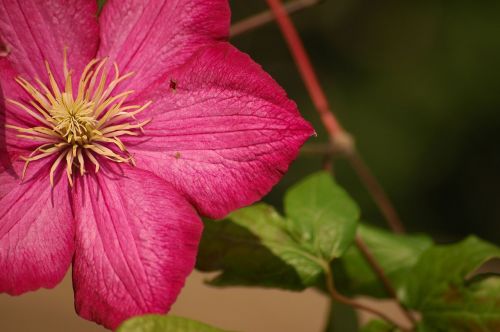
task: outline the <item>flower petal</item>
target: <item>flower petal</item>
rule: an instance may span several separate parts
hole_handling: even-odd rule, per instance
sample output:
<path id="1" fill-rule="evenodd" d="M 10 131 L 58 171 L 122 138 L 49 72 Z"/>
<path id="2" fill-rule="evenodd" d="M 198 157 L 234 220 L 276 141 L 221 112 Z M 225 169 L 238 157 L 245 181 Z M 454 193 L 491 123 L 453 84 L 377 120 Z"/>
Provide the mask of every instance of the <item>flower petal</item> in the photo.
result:
<path id="1" fill-rule="evenodd" d="M 47 76 L 44 60 L 47 60 L 51 66 L 57 80 L 63 83 L 63 58 L 64 48 L 67 47 L 68 57 L 68 64 L 79 74 L 84 67 L 96 54 L 98 41 L 98 26 L 96 17 L 97 7 L 96 1 L 80 0 L 52 0 L 48 1 L 38 0 L 0 0 L 0 37 L 6 45 L 9 54 L 7 58 L 12 62 L 17 72 L 30 78 L 38 77 L 44 81 Z"/>
<path id="2" fill-rule="evenodd" d="M 122 89 L 132 89 L 138 92 L 143 90 L 160 77 L 182 64 L 200 48 L 217 39 L 227 38 L 229 33 L 230 15 L 228 0 L 152 0 L 148 1 L 134 0 L 109 0 L 105 6 L 100 17 L 101 34 L 100 57 L 109 56 L 113 60 L 117 62 L 122 72 L 135 72 L 133 79 L 124 82 Z"/>
<path id="3" fill-rule="evenodd" d="M 87 175 L 78 179 L 74 204 L 77 223 L 77 247 L 74 261 L 73 276 L 77 310 L 80 316 L 104 325 L 109 328 L 114 328 L 125 319 L 135 315 L 147 313 L 164 313 L 170 308 L 184 284 L 185 279 L 193 269 L 198 245 L 202 229 L 202 224 L 193 207 L 166 182 L 150 173 L 124 165 L 121 170 L 117 166 L 107 165 L 113 169 L 104 169 L 96 175 Z"/>
<path id="4" fill-rule="evenodd" d="M 7 131 L 6 122 L 7 112 L 6 107 L 5 96 L 3 90 L 2 78 L 4 77 L 4 73 L 2 69 L 2 61 L 0 58 L 0 172 L 2 172 L 7 168 L 11 167 L 11 161 L 10 156 L 7 150 Z"/>
<path id="5" fill-rule="evenodd" d="M 58 174 L 55 186 L 51 187 L 48 177 L 48 161 L 41 161 L 30 164 L 27 175 L 22 184 L 18 174 L 23 165 L 18 162 L 14 164 L 15 168 L 3 169 L 0 174 L 0 291 L 15 295 L 43 287 L 50 288 L 55 286 L 62 280 L 72 260 L 74 248 L 74 226 L 66 177 L 62 173 Z"/>
<path id="6" fill-rule="evenodd" d="M 137 166 L 151 171 L 165 179 L 186 194 L 201 214 L 214 218 L 222 217 L 230 211 L 254 202 L 266 194 L 280 178 L 297 155 L 300 147 L 313 133 L 311 126 L 300 116 L 294 103 L 287 98 L 284 92 L 275 81 L 247 56 L 225 43 L 220 43 L 197 54 L 191 61 L 174 73 L 177 89 L 161 89 L 144 98 L 151 98 L 155 103 L 141 116 L 153 119 L 145 128 L 145 136 L 124 138 L 126 145 L 136 158 Z"/>
<path id="7" fill-rule="evenodd" d="M 36 142 L 18 138 L 18 134 L 16 130 L 7 127 L 6 124 L 24 127 L 33 127 L 38 125 L 35 119 L 26 112 L 17 107 L 12 104 L 7 102 L 8 99 L 21 100 L 26 97 L 26 92 L 14 81 L 17 74 L 8 60 L 0 58 L 0 151 L 9 152 L 1 154 L 0 158 L 3 164 L 13 155 L 18 156 L 22 154 L 28 154 L 36 148 Z"/>

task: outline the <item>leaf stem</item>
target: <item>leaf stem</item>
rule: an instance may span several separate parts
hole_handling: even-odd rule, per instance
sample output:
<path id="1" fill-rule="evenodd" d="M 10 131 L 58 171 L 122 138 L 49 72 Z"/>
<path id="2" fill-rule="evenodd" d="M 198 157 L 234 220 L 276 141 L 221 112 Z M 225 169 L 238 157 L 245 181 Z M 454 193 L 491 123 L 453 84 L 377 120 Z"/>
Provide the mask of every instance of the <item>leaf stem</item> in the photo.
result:
<path id="1" fill-rule="evenodd" d="M 337 301 L 344 304 L 351 306 L 356 309 L 363 311 L 368 312 L 377 316 L 397 327 L 402 331 L 408 332 L 412 330 L 410 330 L 404 326 L 403 326 L 387 315 L 383 312 L 377 309 L 340 294 L 335 288 L 334 284 L 333 273 L 328 263 L 325 268 L 325 272 L 326 284 L 328 291 L 333 300 Z"/>
<path id="2" fill-rule="evenodd" d="M 384 271 L 377 261 L 364 241 L 358 234 L 355 239 L 355 243 L 357 247 L 365 259 L 377 276 L 383 285 L 388 294 L 395 300 L 400 309 L 408 320 L 412 323 L 412 330 L 417 322 L 415 318 L 408 309 L 399 299 L 396 292 L 389 279 L 386 275 Z"/>
<path id="3" fill-rule="evenodd" d="M 260 27 L 273 21 L 275 18 L 271 10 L 267 10 L 235 23 L 231 27 L 230 33 L 230 37 L 234 37 L 250 31 Z M 318 4 L 324 0 L 296 0 L 286 3 L 284 6 L 286 11 L 290 14 L 292 14 L 303 10 Z"/>
<path id="4" fill-rule="evenodd" d="M 296 64 L 317 111 L 329 135 L 331 145 L 334 150 L 340 152 L 345 155 L 354 170 L 372 197 L 387 221 L 390 228 L 396 233 L 400 233 L 404 232 L 404 228 L 399 218 L 393 205 L 381 186 L 356 149 L 353 138 L 342 126 L 332 112 L 324 91 L 322 88 L 302 41 L 281 0 L 267 0 L 268 4 L 272 11 L 278 23 L 284 37 L 290 49 Z"/>

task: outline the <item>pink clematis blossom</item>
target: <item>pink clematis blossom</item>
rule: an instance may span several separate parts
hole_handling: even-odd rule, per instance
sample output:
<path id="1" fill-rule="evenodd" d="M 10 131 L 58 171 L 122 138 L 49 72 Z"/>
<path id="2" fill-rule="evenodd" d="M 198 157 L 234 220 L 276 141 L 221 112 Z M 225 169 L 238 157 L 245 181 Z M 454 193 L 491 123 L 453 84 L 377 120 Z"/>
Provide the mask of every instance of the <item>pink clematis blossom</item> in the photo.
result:
<path id="1" fill-rule="evenodd" d="M 72 264 L 76 309 L 80 316 L 113 329 L 129 316 L 147 313 L 163 313 L 168 311 L 193 268 L 202 227 L 199 215 L 220 219 L 231 211 L 260 199 L 281 177 L 313 131 L 275 81 L 246 55 L 227 43 L 230 15 L 228 0 L 109 0 L 98 18 L 96 1 L 87 0 L 0 0 L 0 292 L 16 295 L 43 287 L 51 288 L 58 284 Z"/>

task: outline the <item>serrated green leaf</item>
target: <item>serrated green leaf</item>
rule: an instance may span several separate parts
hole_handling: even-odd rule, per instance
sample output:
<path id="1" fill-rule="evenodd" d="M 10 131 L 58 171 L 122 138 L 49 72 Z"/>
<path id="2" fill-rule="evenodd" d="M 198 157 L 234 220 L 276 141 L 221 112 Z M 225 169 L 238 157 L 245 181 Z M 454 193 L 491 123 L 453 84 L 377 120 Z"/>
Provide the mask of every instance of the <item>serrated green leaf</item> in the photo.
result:
<path id="1" fill-rule="evenodd" d="M 417 262 L 420 256 L 424 251 L 432 246 L 432 240 L 428 237 L 420 235 L 399 235 L 368 225 L 360 224 L 358 228 L 358 234 L 363 240 L 378 263 L 382 268 L 394 287 L 397 289 L 401 288 L 405 282 L 406 274 Z M 336 260 L 332 263 L 336 280 L 337 287 L 344 293 L 369 295 L 376 297 L 387 297 L 387 294 L 373 270 L 366 261 L 357 247 L 353 245 L 349 249 L 339 260 Z"/>
<path id="2" fill-rule="evenodd" d="M 290 214 L 290 218 L 281 217 L 271 206 L 260 204 L 237 211 L 229 216 L 227 220 L 206 223 L 197 261 L 197 268 L 202 271 L 222 271 L 209 283 L 220 286 L 232 286 L 237 285 L 275 287 L 293 290 L 300 290 L 316 284 L 322 279 L 324 271 L 332 259 L 341 255 L 353 240 L 359 212 L 356 206 L 344 192 L 333 181 L 325 172 L 310 177 L 294 187 L 287 196 L 285 203 Z M 319 197 L 331 197 L 324 201 Z M 313 213 L 312 209 L 317 209 L 317 214 Z M 334 200 L 334 205 L 328 202 Z"/>
<path id="3" fill-rule="evenodd" d="M 223 330 L 212 327 L 203 323 L 188 319 L 174 316 L 152 315 L 144 315 L 146 316 L 134 317 L 124 322 L 115 332 L 226 332 Z"/>
<path id="4" fill-rule="evenodd" d="M 296 290 L 301 290 L 314 283 L 322 271 L 321 263 L 307 253 L 303 252 L 287 231 L 286 220 L 277 213 L 272 206 L 264 204 L 257 205 L 239 210 L 230 215 L 229 219 L 218 221 L 209 221 L 205 223 L 205 228 L 197 260 L 197 268 L 202 271 L 222 271 L 219 275 L 209 283 L 218 286 L 232 286 L 239 285 L 252 286 L 275 287 Z"/>
<path id="5" fill-rule="evenodd" d="M 339 257 L 344 253 L 353 241 L 359 216 L 359 208 L 343 189 L 334 182 L 330 174 L 325 172 L 321 172 L 312 175 L 293 187 L 287 192 L 284 202 L 286 215 L 291 221 L 290 231 L 302 245 L 319 257 L 323 257 L 326 261 L 330 261 L 334 258 Z"/>
<path id="6" fill-rule="evenodd" d="M 420 312 L 423 318 L 420 330 L 428 332 L 441 331 L 473 332 L 478 331 L 500 331 L 500 278 L 496 276 L 482 276 L 471 278 L 473 273 L 484 263 L 490 259 L 500 257 L 500 248 L 474 237 L 470 237 L 458 244 L 437 246 L 426 251 L 409 274 L 404 290 L 400 295 L 407 306 Z"/>
<path id="7" fill-rule="evenodd" d="M 405 303 L 409 306 L 415 308 L 421 307 L 428 299 L 441 294 L 451 286 L 456 286 L 463 285 L 465 278 L 487 261 L 494 258 L 500 257 L 500 248 L 472 236 L 457 244 L 436 246 L 423 253 L 407 280 L 404 291 L 400 294 Z"/>
<path id="8" fill-rule="evenodd" d="M 462 287 L 451 287 L 440 296 L 426 302 L 422 308 L 423 320 L 421 330 L 427 332 L 448 331 L 473 332 L 477 331 L 492 332 L 500 331 L 500 277 L 492 276 L 472 283 Z"/>

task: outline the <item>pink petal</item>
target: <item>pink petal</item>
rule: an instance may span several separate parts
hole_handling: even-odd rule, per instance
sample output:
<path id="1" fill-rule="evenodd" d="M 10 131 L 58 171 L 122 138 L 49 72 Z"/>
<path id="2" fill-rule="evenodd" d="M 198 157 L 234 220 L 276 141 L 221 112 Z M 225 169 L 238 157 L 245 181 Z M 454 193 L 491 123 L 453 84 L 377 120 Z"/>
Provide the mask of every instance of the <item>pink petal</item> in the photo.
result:
<path id="1" fill-rule="evenodd" d="M 228 0 L 153 0 L 149 1 L 133 0 L 109 0 L 105 6 L 100 17 L 101 35 L 101 43 L 99 53 L 101 57 L 110 56 L 112 60 L 116 61 L 123 72 L 134 72 L 134 79 L 124 82 L 123 89 L 131 88 L 137 92 L 142 91 L 161 76 L 184 63 L 199 49 L 215 40 L 227 38 L 229 32 L 230 16 Z"/>
<path id="2" fill-rule="evenodd" d="M 5 125 L 6 123 L 6 107 L 5 98 L 2 86 L 2 78 L 4 77 L 4 73 L 2 70 L 2 60 L 0 60 L 0 172 L 2 172 L 11 165 L 11 161 L 9 153 L 7 151 L 7 142 L 6 138 L 7 134 L 7 129 Z"/>
<path id="3" fill-rule="evenodd" d="M 145 137 L 133 137 L 124 139 L 129 150 L 134 152 L 138 167 L 149 170 L 165 179 L 186 194 L 201 214 L 214 218 L 222 217 L 230 211 L 254 202 L 267 193 L 286 171 L 291 161 L 295 159 L 301 146 L 313 133 L 311 126 L 300 116 L 294 103 L 287 98 L 284 92 L 275 81 L 247 56 L 225 43 L 220 43 L 199 53 L 188 63 L 172 75 L 177 81 L 176 90 L 164 88 L 144 98 L 154 100 L 154 103 L 143 117 L 153 119 L 146 127 Z"/>
<path id="4" fill-rule="evenodd" d="M 9 155 L 13 155 L 18 156 L 22 154 L 27 155 L 37 147 L 38 143 L 18 138 L 15 130 L 4 126 L 7 124 L 23 127 L 33 127 L 38 125 L 35 119 L 26 112 L 6 101 L 7 99 L 22 100 L 28 97 L 22 88 L 15 81 L 17 73 L 12 67 L 11 63 L 5 59 L 0 58 L 0 151 L 9 151 L 8 155 L 4 153 L 1 158 L 3 164 Z"/>
<path id="5" fill-rule="evenodd" d="M 16 168 L 3 169 L 0 174 L 0 291 L 15 295 L 34 290 L 42 287 L 51 288 L 57 285 L 64 276 L 71 262 L 74 248 L 74 226 L 70 204 L 67 180 L 65 176 L 58 175 L 55 187 L 51 188 L 48 176 L 47 161 L 30 163 L 27 175 L 22 184 L 18 174 L 23 165 L 18 162 L 14 164 Z"/>
<path id="6" fill-rule="evenodd" d="M 13 67 L 11 63 L 5 58 L 0 58 L 0 87 L 2 91 L 2 94 L 5 99 L 12 99 L 17 100 L 21 99 L 25 99 L 29 96 L 23 89 L 15 80 L 19 75 Z M 15 108 L 19 114 L 17 115 L 20 117 L 26 114 L 27 112 L 21 111 L 17 108 Z M 26 119 L 33 119 L 29 115 L 25 115 Z"/>
<path id="7" fill-rule="evenodd" d="M 124 165 L 121 170 L 116 166 L 110 165 L 111 169 L 104 169 L 96 175 L 88 175 L 78 179 L 74 204 L 77 223 L 77 245 L 74 263 L 73 276 L 77 310 L 80 316 L 101 324 L 109 328 L 114 328 L 127 318 L 135 315 L 149 313 L 162 313 L 167 312 L 183 286 L 185 279 L 193 269 L 198 245 L 202 229 L 202 224 L 195 211 L 184 198 L 180 195 L 166 182 L 150 173 Z"/>
<path id="8" fill-rule="evenodd" d="M 68 61 L 71 68 L 80 73 L 83 68 L 96 54 L 98 39 L 98 26 L 96 17 L 97 7 L 96 1 L 80 0 L 52 0 L 48 1 L 38 0 L 0 0 L 0 35 L 9 52 L 8 60 L 13 63 L 15 69 L 27 79 L 38 77 L 44 81 L 47 76 L 44 61 L 48 61 L 52 68 L 58 81 L 62 83 L 63 73 L 63 51 L 66 46 L 68 50 Z"/>

